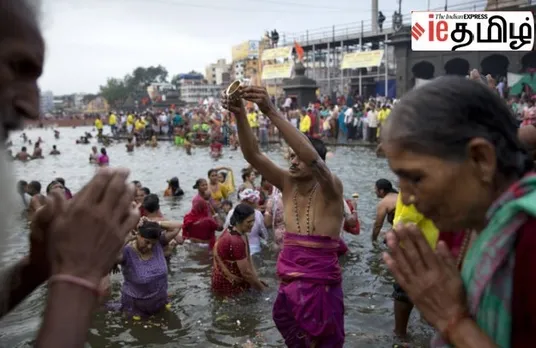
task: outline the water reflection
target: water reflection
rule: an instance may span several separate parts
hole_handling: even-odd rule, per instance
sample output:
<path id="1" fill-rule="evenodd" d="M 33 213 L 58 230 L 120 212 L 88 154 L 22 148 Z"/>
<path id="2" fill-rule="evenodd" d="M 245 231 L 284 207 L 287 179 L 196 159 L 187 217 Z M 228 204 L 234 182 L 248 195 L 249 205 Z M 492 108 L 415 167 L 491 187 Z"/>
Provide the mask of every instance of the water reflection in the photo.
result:
<path id="1" fill-rule="evenodd" d="M 284 347 L 283 342 L 271 318 L 272 305 L 277 293 L 277 282 L 275 278 L 275 254 L 265 248 L 258 263 L 260 276 L 269 283 L 271 289 L 259 295 L 250 294 L 228 301 L 214 298 L 210 290 L 212 262 L 207 251 L 192 244 L 179 249 L 172 260 L 169 279 L 171 311 L 153 319 L 150 323 L 132 322 L 118 313 L 97 311 L 89 337 L 91 347 L 232 347 L 250 340 L 260 346 L 271 347 Z M 336 148 L 334 157 L 328 160 L 328 166 L 342 179 L 347 197 L 357 191 L 360 195 L 358 209 L 362 231 L 360 236 L 345 235 L 350 251 L 342 260 L 346 311 L 345 323 L 347 336 L 346 347 L 390 347 L 392 343 L 393 316 L 391 295 L 393 283 L 380 260 L 382 254 L 371 246 L 370 236 L 377 200 L 373 189 L 375 181 L 380 178 L 394 179 L 384 160 L 378 160 L 373 150 L 361 148 Z M 182 199 L 161 198 L 161 210 L 168 219 L 181 219 L 190 207 L 195 191 L 192 187 L 197 178 L 206 177 L 208 169 L 217 166 L 233 167 L 236 179 L 240 182 L 240 170 L 247 165 L 240 153 L 225 149 L 223 158 L 216 162 L 209 157 L 207 148 L 195 148 L 192 156 L 187 156 L 183 150 L 163 142 L 159 148 L 136 148 L 134 153 L 127 153 L 123 143 L 108 147 L 111 166 L 126 166 L 132 170 L 131 180 L 138 179 L 153 192 L 162 195 L 168 179 L 177 175 L 186 194 Z M 52 130 L 30 130 L 26 132 L 30 139 L 43 138 L 44 154 L 56 143 L 63 155 L 14 165 L 17 179 L 38 180 L 45 186 L 58 175 L 64 177 L 67 185 L 74 193 L 89 180 L 96 168 L 87 163 L 91 145 L 75 145 L 76 138 L 89 128 L 61 129 L 61 138 L 55 141 Z M 41 288 L 33 294 L 18 309 L 3 320 L 0 332 L 2 347 L 30 347 L 41 318 L 45 289 Z M 13 234 L 7 243 L 10 248 L 1 261 L 8 262 L 20 258 L 27 250 L 27 226 L 20 220 L 14 222 Z M 430 332 L 414 313 L 409 326 L 417 345 L 427 346 L 426 340 Z M 277 163 L 287 166 L 279 148 L 270 148 L 266 153 Z M 113 298 L 119 299 L 121 275 L 113 275 Z M 21 140 L 16 133 L 13 138 L 16 150 L 22 145 Z"/>

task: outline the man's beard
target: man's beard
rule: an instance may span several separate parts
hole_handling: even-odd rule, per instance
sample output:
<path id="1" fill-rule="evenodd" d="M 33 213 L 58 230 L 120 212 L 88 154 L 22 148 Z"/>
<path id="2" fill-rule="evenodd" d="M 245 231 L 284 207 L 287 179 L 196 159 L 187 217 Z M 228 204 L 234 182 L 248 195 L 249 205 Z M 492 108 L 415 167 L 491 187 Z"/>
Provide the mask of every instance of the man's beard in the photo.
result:
<path id="1" fill-rule="evenodd" d="M 8 239 L 16 216 L 16 210 L 19 205 L 16 199 L 16 188 L 11 160 L 8 157 L 4 144 L 0 144 L 0 195 L 2 202 L 0 210 L 0 265 L 2 262 L 1 258 L 6 250 L 9 248 L 9 243 Z"/>

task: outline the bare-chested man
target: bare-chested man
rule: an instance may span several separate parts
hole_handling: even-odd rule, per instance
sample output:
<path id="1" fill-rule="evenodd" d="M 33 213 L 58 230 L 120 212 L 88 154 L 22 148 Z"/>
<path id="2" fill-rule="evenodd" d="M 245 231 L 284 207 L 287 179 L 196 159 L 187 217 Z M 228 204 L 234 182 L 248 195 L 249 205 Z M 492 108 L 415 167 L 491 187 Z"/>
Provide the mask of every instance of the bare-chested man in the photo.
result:
<path id="1" fill-rule="evenodd" d="M 377 197 L 381 199 L 377 206 L 375 220 L 371 237 L 372 238 L 372 242 L 376 242 L 379 235 L 386 219 L 392 226 L 395 213 L 396 204 L 398 196 L 398 192 L 393 187 L 392 183 L 388 180 L 383 178 L 376 181 L 375 186 L 375 192 Z"/>
<path id="2" fill-rule="evenodd" d="M 46 197 L 40 193 L 42 188 L 40 183 L 36 181 L 33 181 L 28 184 L 27 189 L 28 194 L 32 197 L 28 206 L 28 219 L 31 220 L 38 209 L 42 207 L 46 202 Z"/>
<path id="3" fill-rule="evenodd" d="M 281 281 L 280 287 L 273 311 L 273 319 L 284 338 L 287 346 L 295 348 L 307 347 L 326 348 L 341 348 L 344 343 L 344 307 L 341 283 L 342 279 L 338 258 L 341 223 L 343 219 L 343 188 L 340 180 L 330 172 L 324 161 L 327 151 L 325 146 L 321 140 L 310 139 L 301 133 L 276 110 L 265 88 L 252 86 L 240 88 L 240 95 L 246 100 L 257 104 L 260 110 L 280 132 L 291 149 L 290 160 L 291 164 L 288 170 L 279 167 L 260 151 L 255 135 L 248 123 L 242 100 L 232 101 L 224 96 L 224 106 L 235 114 L 242 151 L 246 160 L 265 178 L 282 192 L 286 233 L 284 234 L 283 249 L 278 258 L 277 273 Z"/>
<path id="4" fill-rule="evenodd" d="M 61 153 L 57 148 L 56 144 L 55 146 L 54 144 L 53 147 L 50 153 L 48 154 L 53 155 L 60 155 Z"/>
<path id="5" fill-rule="evenodd" d="M 21 148 L 21 151 L 16 154 L 15 159 L 18 160 L 23 161 L 27 161 L 31 159 L 30 156 L 27 151 L 27 149 L 25 146 Z"/>
<path id="6" fill-rule="evenodd" d="M 32 155 L 32 159 L 38 159 L 43 158 L 42 152 L 42 148 L 40 146 L 41 141 L 37 141 L 34 146 L 34 150 Z"/>

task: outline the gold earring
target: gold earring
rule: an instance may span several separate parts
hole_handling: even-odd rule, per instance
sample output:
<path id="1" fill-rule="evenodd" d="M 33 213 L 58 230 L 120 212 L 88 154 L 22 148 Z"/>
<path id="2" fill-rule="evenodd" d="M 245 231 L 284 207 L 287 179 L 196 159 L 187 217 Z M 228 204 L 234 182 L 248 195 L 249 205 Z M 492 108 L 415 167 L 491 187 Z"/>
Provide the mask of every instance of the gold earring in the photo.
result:
<path id="1" fill-rule="evenodd" d="M 410 195 L 409 200 L 410 204 L 413 204 L 414 203 L 416 199 L 414 195 Z"/>

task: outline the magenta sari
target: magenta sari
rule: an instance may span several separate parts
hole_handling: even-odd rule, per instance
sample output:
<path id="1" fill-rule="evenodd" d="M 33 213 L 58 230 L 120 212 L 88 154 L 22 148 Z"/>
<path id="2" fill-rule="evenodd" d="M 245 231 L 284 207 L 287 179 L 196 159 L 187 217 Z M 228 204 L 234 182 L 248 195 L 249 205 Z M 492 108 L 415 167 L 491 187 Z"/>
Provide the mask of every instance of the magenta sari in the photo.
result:
<path id="1" fill-rule="evenodd" d="M 325 236 L 312 236 L 300 235 L 286 232 L 284 236 L 284 246 L 279 256 L 277 264 L 277 274 L 281 282 L 273 309 L 273 319 L 278 329 L 284 338 L 287 346 L 294 348 L 311 347 L 314 343 L 316 348 L 342 348 L 345 340 L 344 325 L 344 312 L 343 293 L 341 285 L 342 279 L 338 258 L 341 246 L 339 241 Z"/>

